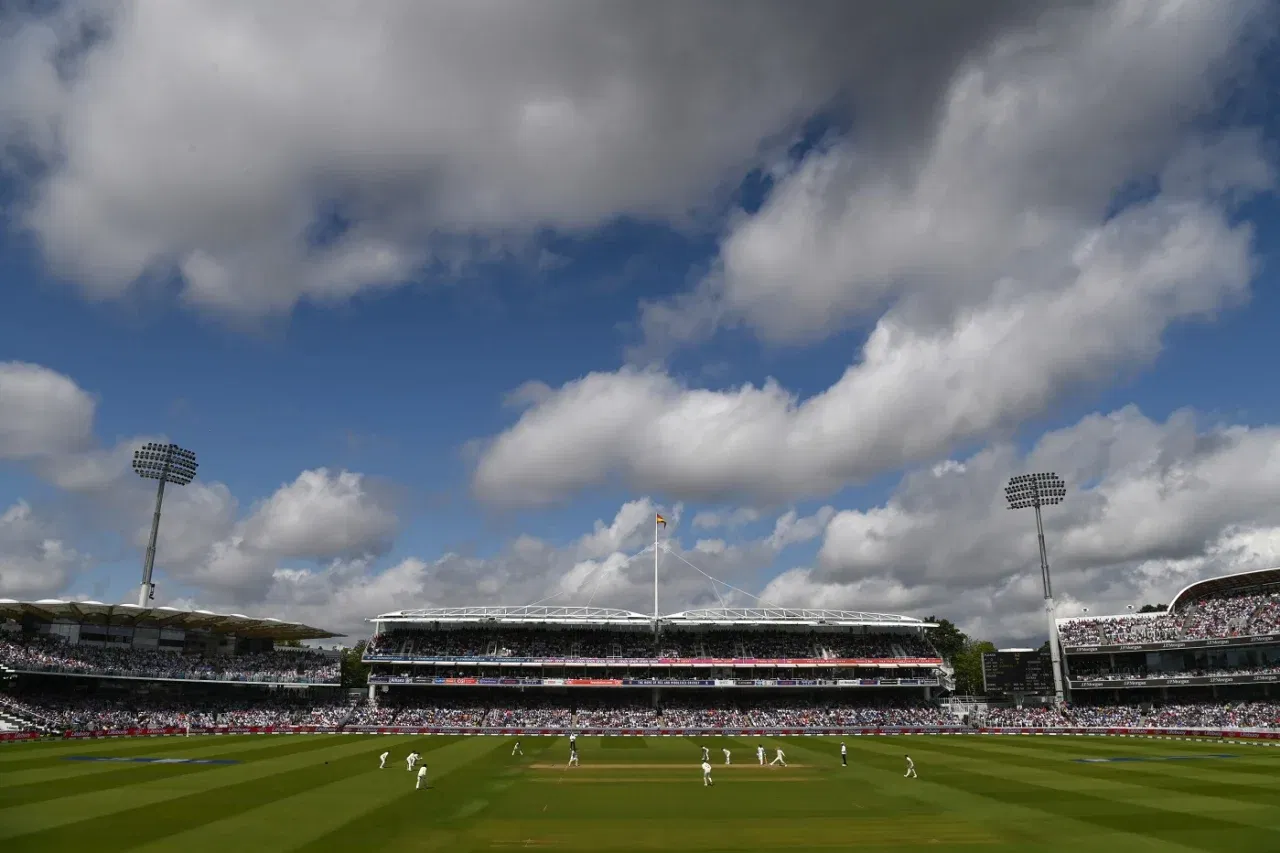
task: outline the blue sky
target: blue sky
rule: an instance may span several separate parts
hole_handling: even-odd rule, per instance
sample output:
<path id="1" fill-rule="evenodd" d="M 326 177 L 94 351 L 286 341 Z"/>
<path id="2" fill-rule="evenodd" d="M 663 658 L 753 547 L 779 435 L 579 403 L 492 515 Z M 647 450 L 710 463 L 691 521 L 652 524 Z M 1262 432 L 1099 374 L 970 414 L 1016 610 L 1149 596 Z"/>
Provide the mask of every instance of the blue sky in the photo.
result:
<path id="1" fill-rule="evenodd" d="M 786 4 L 762 4 L 750 33 L 724 27 L 730 7 L 709 7 L 705 21 L 664 5 L 652 33 L 619 17 L 581 23 L 566 3 L 512 22 L 475 10 L 466 48 L 436 50 L 441 8 L 306 13 L 287 4 L 262 20 L 238 7 L 216 22 L 195 6 L 121 16 L 90 6 L 13 19 L 0 41 L 0 68 L 20 84 L 0 99 L 6 222 L 0 241 L 0 364 L 39 366 L 39 383 L 65 378 L 93 400 L 92 430 L 79 441 L 19 452 L 0 411 L 0 508 L 27 507 L 0 540 L 0 594 L 131 597 L 148 515 L 144 494 L 118 462 L 141 437 L 164 436 L 198 451 L 201 489 L 184 497 L 157 560 L 162 600 L 286 615 L 348 627 L 382 609 L 432 603 L 515 603 L 547 596 L 642 607 L 645 580 L 619 567 L 651 537 L 651 511 L 679 512 L 670 547 L 710 572 L 771 601 L 951 616 L 971 630 L 1010 641 L 1041 631 L 1028 527 L 998 511 L 1001 478 L 1036 466 L 1062 469 L 1082 496 L 1050 524 L 1064 608 L 1104 608 L 1164 596 L 1200 576 L 1269 562 L 1280 547 L 1279 440 L 1272 365 L 1280 363 L 1280 222 L 1275 194 L 1277 52 L 1258 38 L 1266 3 L 1227 2 L 1158 18 L 1135 0 L 1129 15 L 1105 6 L 1028 19 L 981 3 L 947 27 L 881 11 L 884 41 L 832 46 L 825 34 L 876 29 L 839 4 L 815 4 L 813 19 L 777 28 Z M 569 62 L 559 41 L 583 26 L 627 42 L 632 61 L 585 55 Z M 335 60 L 363 69 L 338 83 L 306 44 L 349 29 L 357 35 Z M 671 608 L 709 600 L 708 585 L 669 559 Z M 58 405 L 0 382 L 0 408 L 62 418 Z M 56 472 L 65 458 L 114 460 L 89 488 Z M 83 15 L 107 15 L 110 35 L 86 49 L 71 37 Z M 1014 337 L 981 319 L 1006 308 L 1046 333 Z M 668 50 L 675 27 L 714 32 L 704 49 Z M 835 394 L 846 371 L 861 377 L 820 413 L 803 401 Z M 49 43 L 81 57 L 77 72 L 59 74 Z M 213 28 L 239 37 L 240 52 L 196 35 Z M 146 99 L 129 84 L 142 74 L 157 82 Z M 780 396 L 742 394 L 773 380 Z M 863 354 L 880 333 L 888 355 Z M 191 51 L 174 57 L 162 33 Z"/>

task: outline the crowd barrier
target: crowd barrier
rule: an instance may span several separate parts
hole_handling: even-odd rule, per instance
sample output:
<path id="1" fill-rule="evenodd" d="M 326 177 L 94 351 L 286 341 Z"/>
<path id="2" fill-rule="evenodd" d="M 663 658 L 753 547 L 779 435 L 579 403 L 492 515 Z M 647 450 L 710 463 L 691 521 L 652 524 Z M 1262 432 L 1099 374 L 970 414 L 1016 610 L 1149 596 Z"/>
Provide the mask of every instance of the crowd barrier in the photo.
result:
<path id="1" fill-rule="evenodd" d="M 42 736 L 40 733 L 27 731 L 21 732 L 5 731 L 0 733 L 0 743 L 7 742 L 13 742 L 35 740 Z"/>
<path id="2" fill-rule="evenodd" d="M 956 735 L 973 734 L 1000 735 L 1070 735 L 1190 737 L 1222 739 L 1280 740 L 1280 730 L 1244 729 L 1096 727 L 953 727 L 746 728 L 719 728 L 697 727 L 651 729 L 586 727 L 573 730 L 583 736 L 680 737 L 693 736 L 739 736 L 744 737 L 821 736 Z M 179 727 L 132 728 L 92 731 L 66 731 L 59 736 L 67 740 L 125 737 L 153 737 L 195 735 L 286 734 L 336 734 L 511 736 L 564 736 L 571 730 L 564 728 L 523 727 L 513 728 L 481 727 L 432 727 L 362 726 L 350 727 L 302 726 L 250 726 L 183 729 Z M 35 732 L 0 732 L 0 742 L 27 741 L 43 736 Z"/>

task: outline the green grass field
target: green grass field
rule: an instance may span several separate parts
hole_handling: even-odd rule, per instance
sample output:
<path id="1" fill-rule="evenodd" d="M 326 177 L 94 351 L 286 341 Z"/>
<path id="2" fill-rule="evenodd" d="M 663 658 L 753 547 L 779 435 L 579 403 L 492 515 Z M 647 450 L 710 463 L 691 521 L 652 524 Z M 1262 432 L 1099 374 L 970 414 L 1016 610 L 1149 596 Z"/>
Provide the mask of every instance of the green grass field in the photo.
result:
<path id="1" fill-rule="evenodd" d="M 712 738 L 715 788 L 702 788 L 696 739 L 589 738 L 581 742 L 582 767 L 565 771 L 566 738 L 526 738 L 523 757 L 511 757 L 512 738 L 305 735 L 183 738 L 13 744 L 0 747 L 0 851 L 220 851 L 470 851 L 526 849 L 578 851 L 709 851 L 804 850 L 919 851 L 1219 851 L 1269 853 L 1280 851 L 1280 749 L 1246 745 L 1139 739 L 1060 737 L 901 737 L 849 738 L 850 767 L 839 767 L 837 740 L 824 738 L 765 740 L 766 746 L 783 745 L 791 768 L 755 766 L 754 740 Z M 70 757 L 233 759 L 234 765 L 71 761 Z M 424 754 L 431 788 L 417 792 L 402 759 L 412 747 Z M 903 753 L 911 752 L 921 778 L 903 779 Z M 733 749 L 734 767 L 721 766 L 723 746 Z M 376 769 L 382 750 L 393 753 L 387 770 Z M 1126 758 L 1125 762 L 1082 762 L 1075 759 Z"/>

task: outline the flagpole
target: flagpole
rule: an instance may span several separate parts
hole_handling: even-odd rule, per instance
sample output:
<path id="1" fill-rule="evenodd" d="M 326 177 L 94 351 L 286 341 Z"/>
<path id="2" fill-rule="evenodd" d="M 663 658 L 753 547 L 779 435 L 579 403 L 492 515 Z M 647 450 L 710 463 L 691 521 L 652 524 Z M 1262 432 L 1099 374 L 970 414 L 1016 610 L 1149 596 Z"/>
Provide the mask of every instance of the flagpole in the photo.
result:
<path id="1" fill-rule="evenodd" d="M 656 632 L 659 615 L 658 581 L 659 561 L 658 517 L 655 514 L 654 527 L 654 608 L 653 614 L 655 630 Z"/>

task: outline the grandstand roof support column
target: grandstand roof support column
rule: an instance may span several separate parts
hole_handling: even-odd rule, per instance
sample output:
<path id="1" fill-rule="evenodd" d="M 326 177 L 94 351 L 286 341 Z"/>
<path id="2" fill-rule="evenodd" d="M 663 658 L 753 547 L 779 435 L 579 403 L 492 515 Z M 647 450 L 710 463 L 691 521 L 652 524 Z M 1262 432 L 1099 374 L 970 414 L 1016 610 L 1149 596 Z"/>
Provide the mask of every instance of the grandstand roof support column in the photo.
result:
<path id="1" fill-rule="evenodd" d="M 152 578 L 165 484 L 187 485 L 194 479 L 198 466 L 194 452 L 182 448 L 174 444 L 148 443 L 134 453 L 133 468 L 143 479 L 154 479 L 158 481 L 157 493 L 149 542 L 144 559 L 143 574 L 139 592 L 138 607 L 147 607 L 148 600 L 154 597 Z"/>
<path id="2" fill-rule="evenodd" d="M 1056 473 L 1049 472 L 1015 476 L 1010 480 L 1005 492 L 1010 510 L 1033 508 L 1036 520 L 1046 614 L 1056 702 L 1061 705 L 1065 700 L 1061 657 L 1056 628 L 1055 609 L 1043 527 L 1041 507 L 1061 503 L 1065 496 L 1065 482 Z"/>

